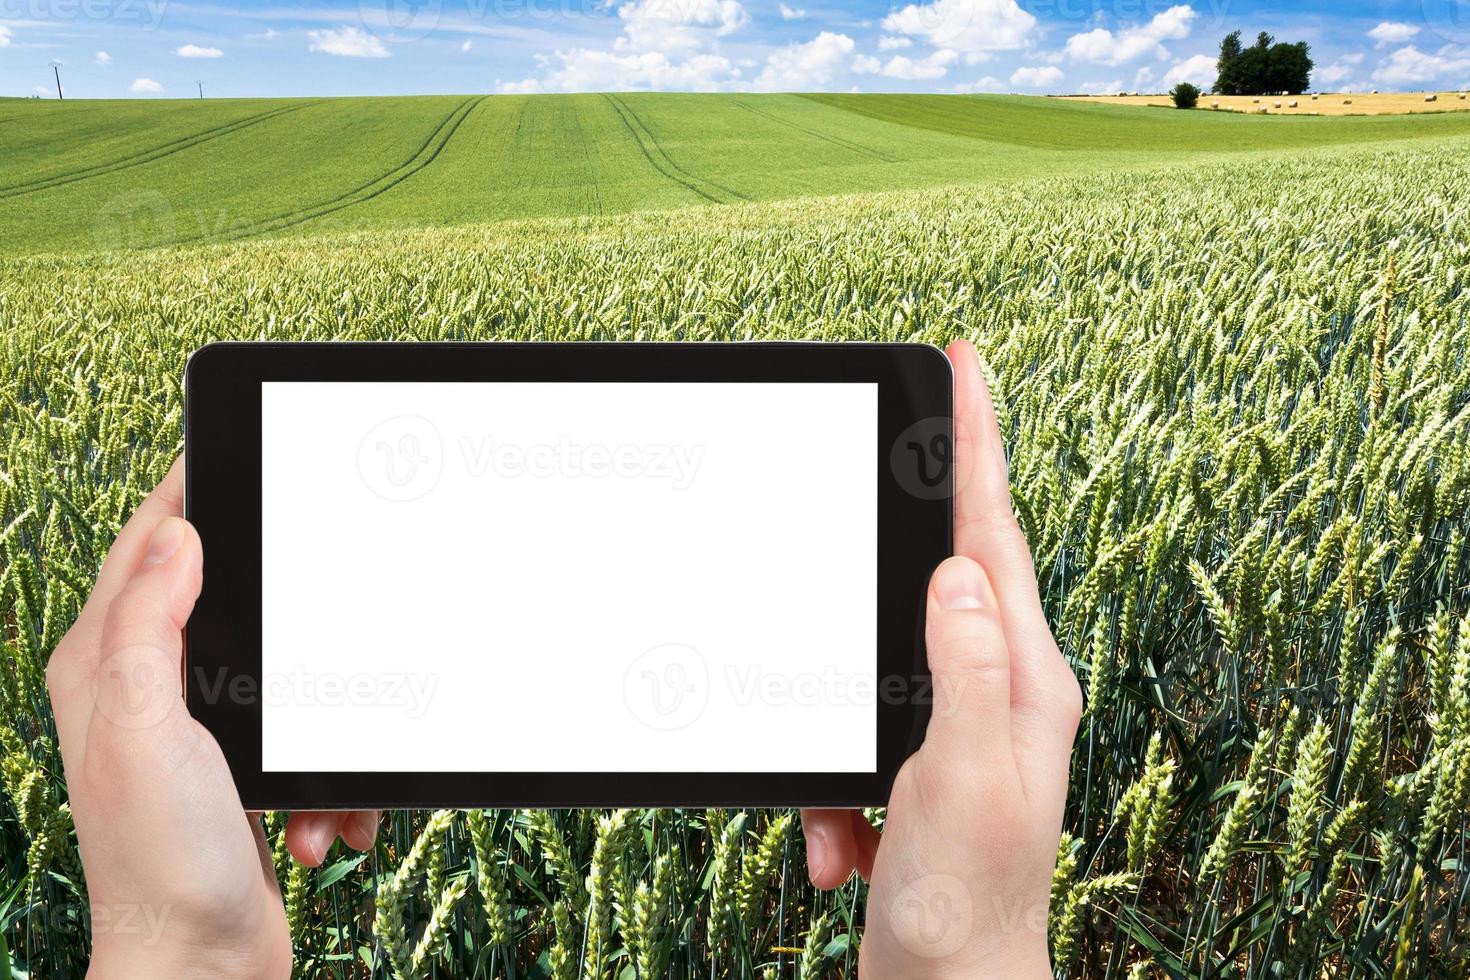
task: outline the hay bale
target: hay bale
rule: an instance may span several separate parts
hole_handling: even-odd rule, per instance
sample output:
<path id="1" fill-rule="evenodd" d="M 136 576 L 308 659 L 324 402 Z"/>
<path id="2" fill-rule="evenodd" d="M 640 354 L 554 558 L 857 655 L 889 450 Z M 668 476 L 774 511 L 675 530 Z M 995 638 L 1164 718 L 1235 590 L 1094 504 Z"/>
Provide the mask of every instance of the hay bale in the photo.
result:
<path id="1" fill-rule="evenodd" d="M 1298 104 L 1298 100 L 1292 99 L 1294 100 L 1289 101 L 1288 106 L 1290 108 L 1297 108 L 1299 103 Z"/>
<path id="2" fill-rule="evenodd" d="M 1424 98 L 1425 103 L 1430 103 L 1437 102 L 1437 94 L 1427 94 Z"/>

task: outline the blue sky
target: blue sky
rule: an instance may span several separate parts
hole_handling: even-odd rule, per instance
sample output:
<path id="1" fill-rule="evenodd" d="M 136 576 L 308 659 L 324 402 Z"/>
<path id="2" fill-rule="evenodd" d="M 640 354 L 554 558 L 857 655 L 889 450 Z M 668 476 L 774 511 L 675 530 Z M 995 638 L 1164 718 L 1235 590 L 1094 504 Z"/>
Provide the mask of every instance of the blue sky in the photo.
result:
<path id="1" fill-rule="evenodd" d="M 1470 86 L 1470 0 L 1319 1 L 1289 5 L 1227 0 L 937 0 L 929 2 L 782 0 L 338 0 L 316 3 L 246 5 L 185 0 L 0 0 L 0 95 L 56 97 L 51 62 L 58 61 L 67 97 L 194 97 L 201 81 L 206 97 L 255 96 L 634 90 L 1014 91 L 1027 93 L 1161 91 L 1180 79 L 1209 84 L 1220 36 L 1233 29 L 1310 42 L 1318 65 L 1313 87 L 1332 90 L 1459 88 Z"/>

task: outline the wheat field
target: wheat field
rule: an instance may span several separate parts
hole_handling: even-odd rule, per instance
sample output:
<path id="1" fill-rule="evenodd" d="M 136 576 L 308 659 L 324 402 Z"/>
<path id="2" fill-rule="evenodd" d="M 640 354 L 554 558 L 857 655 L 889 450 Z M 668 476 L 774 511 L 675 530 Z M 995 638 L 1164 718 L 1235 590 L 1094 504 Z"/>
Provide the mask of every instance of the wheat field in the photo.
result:
<path id="1" fill-rule="evenodd" d="M 1342 116 L 1413 114 L 1455 112 L 1470 109 L 1470 98 L 1465 91 L 1450 90 L 1442 92 L 1347 92 L 1254 96 L 1217 95 L 1202 91 L 1197 109 L 1253 113 L 1265 109 L 1267 114 L 1294 116 L 1305 115 Z M 1174 107 L 1168 94 L 1135 95 L 1086 95 L 1065 97 L 1069 99 L 1112 105 Z"/>
<path id="2" fill-rule="evenodd" d="M 10 102 L 0 134 L 0 255 L 60 254 L 357 232 L 477 225 L 510 220 L 601 216 L 842 194 L 917 189 L 1165 166 L 1213 167 L 1219 157 L 1335 146 L 1348 150 L 1366 143 L 1470 136 L 1468 114 L 1280 120 L 1233 113 L 1167 113 L 1056 98 L 914 94 L 646 93 L 545 95 L 123 101 L 87 100 Z"/>
<path id="3" fill-rule="evenodd" d="M 0 676 L 0 938 L 16 976 L 79 976 L 88 950 L 84 892 L 42 675 L 47 656 L 77 611 L 115 530 L 181 447 L 181 367 L 189 350 L 215 339 L 491 340 L 974 339 L 986 362 L 1012 464 L 1013 495 L 1056 635 L 1087 693 L 1053 898 L 1051 939 L 1059 977 L 1462 977 L 1470 963 L 1466 861 L 1470 758 L 1470 166 L 1463 139 L 1233 162 L 1220 168 L 1120 173 L 637 215 L 0 261 L 0 604 L 6 654 Z M 807 885 L 800 828 L 789 811 L 395 812 L 372 854 L 335 851 L 318 871 L 277 863 L 302 975 L 333 977 L 855 977 L 866 889 L 859 882 L 822 894 Z"/>

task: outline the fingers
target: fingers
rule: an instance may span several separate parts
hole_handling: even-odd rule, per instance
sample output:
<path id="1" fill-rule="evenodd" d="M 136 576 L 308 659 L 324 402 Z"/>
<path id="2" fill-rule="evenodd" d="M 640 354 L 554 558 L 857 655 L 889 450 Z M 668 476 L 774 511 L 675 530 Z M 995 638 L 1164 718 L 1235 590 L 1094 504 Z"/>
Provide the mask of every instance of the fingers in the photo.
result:
<path id="1" fill-rule="evenodd" d="M 337 812 L 295 812 L 290 815 L 285 832 L 288 851 L 298 863 L 315 868 L 323 861 L 337 837 L 341 815 Z"/>
<path id="2" fill-rule="evenodd" d="M 929 669 L 933 679 L 934 705 L 924 745 L 968 756 L 1002 751 L 1010 746 L 1011 661 L 997 600 L 985 570 L 969 557 L 955 556 L 942 563 L 931 579 L 926 618 L 926 644 Z"/>
<path id="3" fill-rule="evenodd" d="M 177 654 L 180 637 L 202 585 L 202 550 L 197 533 L 189 523 L 176 516 L 166 516 L 156 524 L 139 551 L 134 572 L 117 593 L 109 607 L 103 625 L 101 651 L 103 659 L 127 647 L 145 646 Z M 177 682 L 178 666 L 176 661 L 173 666 Z"/>
<path id="4" fill-rule="evenodd" d="M 72 631 L 81 639 L 94 639 L 113 601 L 141 565 L 147 542 L 155 527 L 167 517 L 182 517 L 184 484 L 183 456 L 179 456 L 172 465 L 164 479 L 140 505 L 117 536 L 100 571 L 96 582 Z M 78 647 L 86 648 L 88 644 L 79 642 Z"/>
<path id="5" fill-rule="evenodd" d="M 966 341 L 956 341 L 947 351 L 955 371 L 956 465 L 969 476 L 958 489 L 955 504 L 955 545 L 957 554 L 968 556 L 984 566 L 1000 602 L 1008 630 L 1031 638 L 1043 633 L 1048 642 L 1052 638 L 1040 604 L 1029 547 L 1015 519 L 1010 500 L 1008 469 L 999 427 L 975 349 Z"/>
<path id="6" fill-rule="evenodd" d="M 147 544 L 156 527 L 166 518 L 182 515 L 183 491 L 182 457 L 176 461 L 159 487 L 143 502 L 121 532 L 78 619 L 54 651 L 47 664 L 46 677 L 63 751 L 68 744 L 79 750 L 98 692 L 99 679 L 95 676 L 102 653 L 101 633 L 113 601 L 141 567 Z M 168 681 L 155 673 L 154 664 L 128 664 L 125 657 L 112 663 L 113 681 L 121 679 Z M 159 661 L 167 660 L 168 649 Z"/>
<path id="7" fill-rule="evenodd" d="M 856 859 L 856 869 L 864 880 L 871 880 L 881 836 L 868 820 L 862 810 L 855 809 L 848 811 L 852 825 Z"/>
<path id="8" fill-rule="evenodd" d="M 378 811 L 301 811 L 290 814 L 285 832 L 288 851 L 298 863 L 312 867 L 320 866 L 339 835 L 351 847 L 358 850 L 367 850 L 375 844 L 380 815 Z"/>
<path id="9" fill-rule="evenodd" d="M 57 708 L 58 730 L 65 744 L 79 744 L 85 732 L 86 768 L 130 765 L 130 761 L 172 767 L 182 764 L 198 733 L 189 721 L 182 697 L 181 634 L 202 585 L 202 551 L 196 531 L 180 517 L 165 517 L 139 547 L 138 567 L 108 608 L 95 649 L 96 663 L 84 678 L 52 685 L 62 696 Z"/>
<path id="10" fill-rule="evenodd" d="M 380 812 L 375 810 L 368 811 L 349 811 L 344 813 L 340 827 L 340 835 L 345 843 L 354 850 L 365 851 L 370 849 L 375 845 L 380 819 Z"/>
<path id="11" fill-rule="evenodd" d="M 809 875 L 815 887 L 832 890 L 845 883 L 855 871 L 865 879 L 870 879 L 882 836 L 859 809 L 803 809 L 801 815 L 807 850 Z"/>
<path id="12" fill-rule="evenodd" d="M 803 831 L 806 841 L 809 876 L 814 886 L 821 889 L 834 889 L 846 882 L 859 865 L 859 856 L 850 809 L 805 809 L 801 811 Z"/>
<path id="13" fill-rule="evenodd" d="M 975 351 L 967 341 L 956 341 L 947 351 L 955 370 L 956 466 L 969 475 L 957 491 L 955 506 L 955 540 L 957 553 L 971 558 L 982 566 L 998 600 L 1001 621 L 1010 654 L 1010 694 L 1013 742 L 1018 757 L 1036 758 L 1038 765 L 1021 765 L 1022 779 L 1033 775 L 1037 784 L 1051 785 L 1057 781 L 1050 767 L 1066 765 L 1081 708 L 1080 691 L 1074 675 L 1058 651 L 1041 605 L 1031 554 L 1011 509 L 1007 465 L 997 418 Z"/>

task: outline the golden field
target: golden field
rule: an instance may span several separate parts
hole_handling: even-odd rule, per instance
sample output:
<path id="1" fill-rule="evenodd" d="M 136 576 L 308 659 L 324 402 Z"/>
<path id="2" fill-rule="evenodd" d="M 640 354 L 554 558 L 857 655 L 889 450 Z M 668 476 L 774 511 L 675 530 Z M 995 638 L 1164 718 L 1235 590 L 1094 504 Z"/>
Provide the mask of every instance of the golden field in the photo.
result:
<path id="1" fill-rule="evenodd" d="M 1316 95 L 1284 96 L 1220 96 L 1201 93 L 1198 108 L 1204 110 L 1251 112 L 1265 108 L 1268 114 L 1301 115 L 1371 115 L 1458 111 L 1470 110 L 1470 100 L 1464 92 L 1447 92 L 1345 93 L 1323 93 Z M 1062 98 L 1111 104 L 1132 105 L 1173 106 L 1169 94 L 1149 95 L 1088 95 L 1066 96 Z M 1425 101 L 1431 95 L 1436 97 L 1434 101 Z"/>

